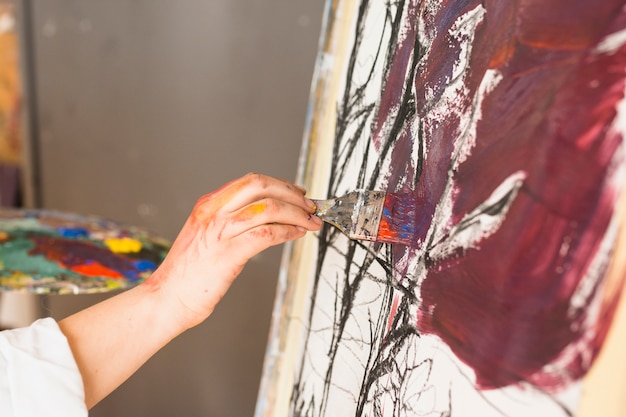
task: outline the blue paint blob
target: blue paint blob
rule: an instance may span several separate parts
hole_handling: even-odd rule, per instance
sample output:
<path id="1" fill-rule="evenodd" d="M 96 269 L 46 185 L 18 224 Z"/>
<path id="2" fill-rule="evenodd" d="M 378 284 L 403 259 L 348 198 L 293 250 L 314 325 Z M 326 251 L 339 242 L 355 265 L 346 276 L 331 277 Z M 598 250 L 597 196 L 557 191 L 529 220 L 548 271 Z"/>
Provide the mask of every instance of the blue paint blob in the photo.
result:
<path id="1" fill-rule="evenodd" d="M 76 238 L 87 237 L 89 236 L 89 232 L 85 228 L 77 227 L 59 227 L 55 230 L 62 236 L 66 238 Z"/>
<path id="2" fill-rule="evenodd" d="M 152 270 L 156 269 L 156 265 L 154 262 L 147 260 L 140 260 L 133 262 L 136 269 L 140 271 L 143 271 Z"/>

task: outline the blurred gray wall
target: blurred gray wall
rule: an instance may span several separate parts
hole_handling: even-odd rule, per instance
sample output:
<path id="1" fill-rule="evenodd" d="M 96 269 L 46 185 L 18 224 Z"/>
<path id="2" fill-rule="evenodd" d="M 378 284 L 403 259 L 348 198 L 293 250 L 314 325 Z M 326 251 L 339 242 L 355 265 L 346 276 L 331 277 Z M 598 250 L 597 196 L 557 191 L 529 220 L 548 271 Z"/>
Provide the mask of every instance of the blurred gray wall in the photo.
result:
<path id="1" fill-rule="evenodd" d="M 291 180 L 295 178 L 324 4 L 324 0 L 31 0 L 38 159 L 41 207 L 97 215 L 140 226 L 173 240 L 198 197 L 252 170 Z M 136 375 L 91 411 L 90 416 L 140 417 L 178 416 L 252 416 L 260 380 L 282 248 L 273 248 L 251 261 L 209 320 L 181 336 L 150 360 Z M 110 295 L 98 296 L 54 296 L 41 299 L 47 314 L 60 318 Z"/>

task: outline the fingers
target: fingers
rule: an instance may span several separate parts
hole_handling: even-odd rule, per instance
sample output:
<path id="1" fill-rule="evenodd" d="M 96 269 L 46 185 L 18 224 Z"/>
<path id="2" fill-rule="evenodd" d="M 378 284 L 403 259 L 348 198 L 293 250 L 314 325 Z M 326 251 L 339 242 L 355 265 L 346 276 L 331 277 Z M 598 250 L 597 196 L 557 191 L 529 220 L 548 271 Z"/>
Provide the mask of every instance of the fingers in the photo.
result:
<path id="1" fill-rule="evenodd" d="M 305 198 L 305 189 L 289 182 L 259 174 L 248 174 L 229 183 L 217 190 L 200 198 L 194 208 L 193 216 L 202 221 L 208 222 L 215 218 L 218 213 L 224 216 L 238 211 L 262 199 L 273 199 L 286 202 L 312 212 L 314 205 L 311 200 Z"/>
<path id="2" fill-rule="evenodd" d="M 240 253 L 241 256 L 249 259 L 266 249 L 270 247 L 303 237 L 308 230 L 298 226 L 279 224 L 265 224 L 248 230 L 247 232 L 234 237 L 231 241 Z"/>
<path id="3" fill-rule="evenodd" d="M 313 210 L 313 203 L 304 197 L 306 191 L 304 188 L 287 181 L 259 174 L 248 174 L 242 177 L 238 183 L 240 187 L 236 195 L 225 205 L 225 209 L 233 212 L 262 199 L 273 199 L 286 202 L 307 209 Z"/>
<path id="4" fill-rule="evenodd" d="M 265 198 L 252 203 L 236 211 L 225 224 L 221 234 L 225 238 L 232 238 L 245 233 L 252 232 L 259 233 L 258 228 L 262 226 L 279 224 L 280 225 L 294 226 L 304 230 L 319 230 L 323 222 L 317 217 L 312 215 L 313 208 L 306 207 L 304 210 L 301 205 L 295 205 L 289 202 L 284 201 L 271 198 Z"/>
<path id="5" fill-rule="evenodd" d="M 259 174 L 247 174 L 247 175 L 229 183 L 212 193 L 202 196 L 198 201 L 194 210 L 196 216 L 207 220 L 217 217 L 225 217 L 238 213 L 237 217 L 241 220 L 245 220 L 256 215 L 264 213 L 276 214 L 281 212 L 278 202 L 284 207 L 291 205 L 309 213 L 314 212 L 314 203 L 309 199 L 305 197 L 305 189 L 290 182 Z M 295 215 L 294 211 L 290 210 L 290 215 Z M 263 216 L 265 220 L 269 216 Z M 267 206 L 271 210 L 266 210 Z"/>

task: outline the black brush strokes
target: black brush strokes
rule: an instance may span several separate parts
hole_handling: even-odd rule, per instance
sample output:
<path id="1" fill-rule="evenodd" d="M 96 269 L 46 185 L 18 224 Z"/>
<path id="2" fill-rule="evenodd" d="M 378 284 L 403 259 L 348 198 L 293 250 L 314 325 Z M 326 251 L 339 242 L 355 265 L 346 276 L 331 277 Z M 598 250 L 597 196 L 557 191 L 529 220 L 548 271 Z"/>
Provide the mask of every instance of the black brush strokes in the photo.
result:
<path id="1" fill-rule="evenodd" d="M 325 225 L 318 235 L 318 250 L 311 294 L 309 315 L 305 319 L 304 352 L 301 356 L 291 396 L 290 415 L 294 417 L 337 417 L 329 405 L 331 391 L 343 389 L 334 384 L 338 353 L 348 338 L 346 327 L 355 309 L 358 295 L 365 281 L 380 282 L 381 292 L 371 303 L 377 307 L 368 311 L 367 333 L 370 340 L 361 340 L 361 345 L 368 349 L 362 368 L 360 391 L 345 393 L 353 396 L 356 417 L 396 416 L 415 415 L 426 412 L 429 416 L 452 416 L 453 387 L 435 387 L 430 381 L 434 361 L 429 357 L 407 367 L 401 359 L 411 355 L 415 360 L 414 346 L 419 344 L 420 335 L 416 326 L 416 311 L 419 307 L 416 291 L 418 283 L 411 281 L 398 282 L 394 277 L 395 256 L 392 246 L 350 241 L 336 228 Z M 426 152 L 423 121 L 415 119 L 418 112 L 413 84 L 427 50 L 416 33 L 401 97 L 389 128 L 376 151 L 376 161 L 370 161 L 373 144 L 368 134 L 379 103 L 368 101 L 365 94 L 370 84 L 387 80 L 398 44 L 399 35 L 410 7 L 422 12 L 428 5 L 429 1 L 417 1 L 409 4 L 404 0 L 386 2 L 385 25 L 379 36 L 378 48 L 370 52 L 369 69 L 360 67 L 357 58 L 362 51 L 366 25 L 373 4 L 368 0 L 362 0 L 358 9 L 352 48 L 349 58 L 344 93 L 337 104 L 336 125 L 328 187 L 329 196 L 340 195 L 351 189 L 376 189 L 383 185 L 389 158 L 400 134 L 410 123 L 414 123 L 416 154 L 414 178 L 406 179 L 413 190 L 422 176 Z M 314 334 L 312 328 L 318 303 L 328 306 L 332 304 L 333 324 L 327 350 L 328 366 L 315 367 L 316 375 L 323 375 L 324 386 L 318 396 L 309 393 L 306 375 L 302 372 L 307 360 L 306 348 Z M 413 409 L 421 396 L 438 389 L 437 395 L 448 399 L 448 408 L 444 410 Z M 338 271 L 336 277 L 323 277 L 323 272 L 332 251 L 340 255 L 342 266 L 333 267 Z M 432 264 L 430 253 L 441 241 L 433 241 L 433 233 L 418 261 L 425 270 Z M 318 300 L 320 285 L 334 282 L 335 300 Z M 510 195 L 506 195 L 501 202 L 486 208 L 483 214 L 494 215 L 504 210 Z M 374 266 L 384 271 L 384 276 L 372 276 L 370 270 Z M 358 69 L 364 82 L 357 84 L 355 74 Z M 494 413 L 506 416 L 505 412 L 492 405 Z M 454 173 L 451 168 L 447 172 L 449 184 Z M 393 301 L 399 294 L 400 300 L 394 311 Z M 488 398 L 478 392 L 486 404 L 491 404 Z M 360 161 L 355 175 L 354 161 Z M 348 173 L 352 182 L 345 184 Z M 390 400 L 393 405 L 393 410 L 388 409 Z M 570 415 L 564 407 L 564 415 Z M 450 167 L 457 161 L 451 160 Z"/>

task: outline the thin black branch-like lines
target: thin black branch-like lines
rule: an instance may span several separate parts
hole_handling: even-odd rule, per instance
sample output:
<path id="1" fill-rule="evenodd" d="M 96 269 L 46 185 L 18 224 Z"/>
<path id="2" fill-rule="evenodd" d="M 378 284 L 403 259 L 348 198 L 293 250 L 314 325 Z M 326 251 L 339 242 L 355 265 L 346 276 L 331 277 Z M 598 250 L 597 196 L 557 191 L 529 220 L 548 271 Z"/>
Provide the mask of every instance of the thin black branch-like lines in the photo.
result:
<path id="1" fill-rule="evenodd" d="M 328 359 L 326 371 L 316 370 L 319 375 L 324 375 L 324 389 L 308 398 L 301 398 L 305 391 L 302 369 L 305 364 L 304 354 L 292 395 L 293 416 L 304 417 L 326 416 L 330 389 L 333 385 L 333 373 L 338 353 L 346 339 L 345 331 L 353 312 L 354 305 L 364 280 L 372 280 L 370 268 L 375 263 L 382 267 L 386 276 L 385 282 L 380 282 L 383 294 L 375 317 L 370 316 L 369 327 L 370 340 L 361 340 L 362 344 L 370 349 L 362 369 L 363 383 L 356 404 L 356 417 L 364 415 L 367 406 L 377 400 L 370 398 L 372 387 L 387 375 L 400 370 L 394 355 L 404 347 L 409 338 L 418 336 L 410 306 L 416 301 L 412 292 L 394 282 L 392 252 L 387 245 L 372 245 L 349 241 L 334 229 L 325 226 L 319 234 L 318 256 L 309 317 L 309 329 L 305 339 L 305 350 L 309 339 L 315 312 L 320 279 L 329 250 L 340 247 L 346 249 L 342 255 L 343 271 L 336 276 L 333 324 L 327 353 Z M 388 3 L 385 21 L 385 30 L 380 36 L 379 47 L 370 62 L 372 66 L 361 85 L 353 85 L 353 77 L 365 28 L 365 22 L 370 5 L 368 0 L 362 0 L 357 19 L 355 39 L 349 60 L 344 95 L 338 109 L 328 189 L 330 194 L 337 194 L 345 179 L 348 167 L 353 167 L 354 158 L 361 161 L 354 188 L 378 186 L 385 162 L 399 135 L 415 114 L 412 80 L 415 75 L 416 67 L 423 53 L 423 48 L 416 37 L 400 102 L 390 128 L 377 152 L 377 159 L 372 167 L 368 167 L 371 137 L 362 137 L 372 123 L 371 118 L 378 104 L 365 102 L 365 92 L 376 76 L 382 78 L 382 86 L 389 74 L 396 50 L 405 2 Z M 394 297 L 399 291 L 403 296 L 388 329 L 387 325 Z M 384 49 L 385 60 L 381 73 L 376 75 L 375 70 Z M 356 149 L 362 144 L 366 154 L 355 154 Z M 419 180 L 422 161 L 416 161 L 419 168 L 415 180 Z M 419 158 L 423 158 L 423 144 L 420 144 Z M 389 36 L 386 45 L 382 41 L 388 32 Z M 401 401 L 395 406 L 402 407 Z M 392 386 L 395 391 L 401 388 Z"/>

